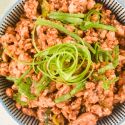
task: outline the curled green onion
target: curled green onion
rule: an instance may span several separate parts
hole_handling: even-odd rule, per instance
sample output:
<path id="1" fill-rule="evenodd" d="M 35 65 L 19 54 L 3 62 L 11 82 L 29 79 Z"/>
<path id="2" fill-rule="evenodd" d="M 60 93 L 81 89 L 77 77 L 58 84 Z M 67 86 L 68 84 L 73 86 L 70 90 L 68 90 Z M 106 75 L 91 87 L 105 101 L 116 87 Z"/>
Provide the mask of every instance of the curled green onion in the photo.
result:
<path id="1" fill-rule="evenodd" d="M 49 48 L 47 50 L 38 52 L 35 56 L 34 61 L 35 62 L 39 62 L 39 64 L 34 66 L 36 67 L 33 69 L 37 69 L 40 71 L 46 76 L 50 78 L 52 80 L 59 82 L 63 82 L 69 84 L 69 85 L 74 83 L 78 83 L 82 81 L 85 81 L 87 77 L 91 72 L 89 72 L 91 67 L 92 62 L 91 59 L 91 55 L 88 49 L 84 46 L 80 44 L 74 43 L 65 43 L 63 44 L 59 44 Z"/>
<path id="2" fill-rule="evenodd" d="M 94 10 L 90 10 L 85 16 L 84 21 L 90 21 L 90 17 L 94 14 L 98 14 L 97 15 L 99 19 L 101 14 L 99 11 L 92 9 Z"/>
<path id="3" fill-rule="evenodd" d="M 94 59 L 92 60 L 95 60 L 97 62 L 112 62 L 113 61 L 112 52 L 113 51 L 103 50 L 98 43 L 96 43 L 94 49 L 95 47 L 96 52 L 94 56 L 93 57 Z"/>
<path id="4" fill-rule="evenodd" d="M 71 14 L 60 12 L 52 12 L 49 14 L 49 18 L 53 19 L 58 20 L 64 23 L 69 23 L 78 25 L 82 24 L 83 20 L 78 17 L 82 17 L 83 19 L 84 15 L 85 14 Z"/>

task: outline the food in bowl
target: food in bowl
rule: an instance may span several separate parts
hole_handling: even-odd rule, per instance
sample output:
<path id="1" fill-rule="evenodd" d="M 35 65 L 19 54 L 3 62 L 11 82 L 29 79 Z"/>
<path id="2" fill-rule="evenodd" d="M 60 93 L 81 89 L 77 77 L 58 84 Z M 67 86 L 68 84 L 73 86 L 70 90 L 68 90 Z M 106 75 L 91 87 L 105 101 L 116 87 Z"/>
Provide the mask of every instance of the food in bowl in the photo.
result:
<path id="1" fill-rule="evenodd" d="M 7 27 L 5 34 L 0 37 L 1 50 L 0 75 L 4 76 L 9 80 L 15 82 L 11 87 L 6 89 L 6 94 L 15 101 L 16 107 L 26 115 L 33 116 L 39 120 L 41 125 L 96 125 L 98 120 L 103 117 L 111 114 L 113 109 L 116 104 L 125 102 L 125 73 L 124 69 L 125 61 L 125 26 L 118 22 L 112 12 L 99 3 L 97 3 L 93 0 L 63 0 L 59 1 L 55 0 L 27 0 L 24 5 L 24 11 L 16 25 Z"/>

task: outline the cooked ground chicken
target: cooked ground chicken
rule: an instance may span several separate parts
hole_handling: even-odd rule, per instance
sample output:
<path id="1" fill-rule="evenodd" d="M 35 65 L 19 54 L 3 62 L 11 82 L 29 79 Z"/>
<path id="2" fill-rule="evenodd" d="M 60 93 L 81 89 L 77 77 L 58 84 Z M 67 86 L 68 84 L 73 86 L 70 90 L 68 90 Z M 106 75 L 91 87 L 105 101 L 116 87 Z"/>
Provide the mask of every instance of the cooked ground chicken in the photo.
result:
<path id="1" fill-rule="evenodd" d="M 16 101 L 16 105 L 17 109 L 21 109 L 23 113 L 27 115 L 36 117 L 40 121 L 40 125 L 45 125 L 46 121 L 52 125 L 54 124 L 55 120 L 61 125 L 96 125 L 97 121 L 102 117 L 107 116 L 111 114 L 115 104 L 119 103 L 123 103 L 125 100 L 125 74 L 124 70 L 125 62 L 125 26 L 118 22 L 112 12 L 101 5 L 96 3 L 94 0 L 47 0 L 49 1 L 43 4 L 49 4 L 49 11 L 59 11 L 74 14 L 78 14 L 80 13 L 85 14 L 93 9 L 98 10 L 103 14 L 100 18 L 100 22 L 107 25 L 107 24 L 116 27 L 117 31 L 116 32 L 104 29 L 91 28 L 85 31 L 80 29 L 77 29 L 75 25 L 64 23 L 63 26 L 70 32 L 74 32 L 84 40 L 92 46 L 98 42 L 102 51 L 112 51 L 118 45 L 120 46 L 118 62 L 118 66 L 114 69 L 108 69 L 104 74 L 107 80 L 112 81 L 109 85 L 107 90 L 105 84 L 106 86 L 107 81 L 103 81 L 103 77 L 98 73 L 99 69 L 107 65 L 106 61 L 102 61 L 93 63 L 94 70 L 91 76 L 88 78 L 83 90 L 78 91 L 71 99 L 59 103 L 55 103 L 55 98 L 61 97 L 61 96 L 70 92 L 77 85 L 68 85 L 64 83 L 59 81 L 57 82 L 52 80 L 45 90 L 44 89 L 40 91 L 40 94 L 37 93 L 35 88 L 38 82 L 38 87 L 40 86 L 40 82 L 39 82 L 44 75 L 42 72 L 38 72 L 38 69 L 34 67 L 26 76 L 25 78 L 28 82 L 27 88 L 23 87 L 19 90 L 18 85 L 19 81 L 17 79 L 21 78 L 30 68 L 34 58 L 33 57 L 37 52 L 34 46 L 32 35 L 34 28 L 36 19 L 40 16 L 42 12 L 41 12 L 39 0 L 26 0 L 24 7 L 24 14 L 21 15 L 19 22 L 13 27 L 8 26 L 4 35 L 0 37 L 0 47 L 2 52 L 1 56 L 0 69 L 0 75 L 9 77 L 9 81 L 15 79 L 12 87 L 6 89 L 6 93 L 8 97 L 12 98 Z M 36 29 L 35 34 L 35 43 L 39 51 L 43 51 L 50 47 L 54 46 L 58 44 L 67 43 L 73 43 L 77 41 L 69 35 L 64 34 L 57 29 L 52 27 L 39 25 Z M 90 21 L 94 22 L 98 22 L 98 15 L 95 13 L 91 15 Z M 31 97 L 29 98 L 26 96 L 24 91 L 28 91 L 28 94 L 31 94 L 37 97 Z M 112 80 L 118 76 L 120 80 L 114 81 Z M 56 20 L 57 24 L 62 24 L 61 22 Z M 87 66 L 84 64 L 83 69 Z M 80 68 L 78 72 L 82 72 Z M 31 81 L 27 78 L 31 77 Z"/>

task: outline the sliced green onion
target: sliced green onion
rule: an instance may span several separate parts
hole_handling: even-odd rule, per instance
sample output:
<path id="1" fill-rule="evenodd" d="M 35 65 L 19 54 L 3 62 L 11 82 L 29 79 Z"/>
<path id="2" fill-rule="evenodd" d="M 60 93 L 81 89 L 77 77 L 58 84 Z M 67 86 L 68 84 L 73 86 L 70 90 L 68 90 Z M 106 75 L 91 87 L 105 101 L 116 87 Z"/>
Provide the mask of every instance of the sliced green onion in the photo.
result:
<path id="1" fill-rule="evenodd" d="M 45 90 L 48 85 L 49 85 L 50 81 L 50 79 L 48 77 L 44 76 L 43 76 L 39 82 L 35 84 L 34 90 L 35 88 L 35 94 L 38 95 L 39 95 L 41 91 Z"/>
<path id="2" fill-rule="evenodd" d="M 38 18 L 36 22 L 36 25 L 39 26 L 39 25 L 42 26 L 47 26 L 58 29 L 60 31 L 72 37 L 80 43 L 82 43 L 84 46 L 84 44 L 93 52 L 91 53 L 95 53 L 95 51 L 92 46 L 88 43 L 82 40 L 84 39 L 81 38 L 76 34 L 72 32 L 70 32 L 65 28 L 61 25 L 50 21 L 48 20 L 43 19 L 39 18 Z M 34 42 L 34 39 L 33 40 Z"/>
<path id="3" fill-rule="evenodd" d="M 35 25 L 32 32 L 32 43 L 36 51 L 39 52 L 39 50 L 36 45 L 35 40 L 35 35 L 36 25 Z"/>
<path id="4" fill-rule="evenodd" d="M 22 106 L 27 106 L 29 104 L 27 102 L 21 101 L 21 94 L 20 93 L 16 93 L 15 95 L 14 93 L 13 100 L 14 100 L 19 104 Z"/>
<path id="5" fill-rule="evenodd" d="M 104 90 L 108 90 L 109 89 L 111 84 L 114 83 L 120 79 L 117 77 L 113 78 L 115 79 L 109 80 L 108 79 L 104 77 L 103 82 L 103 86 Z"/>
<path id="6" fill-rule="evenodd" d="M 19 86 L 18 84 L 18 91 L 21 95 L 25 95 L 29 100 L 32 100 L 36 98 L 31 92 L 30 88 L 31 86 L 31 84 L 25 83 L 22 82 Z"/>
<path id="7" fill-rule="evenodd" d="M 89 72 L 92 63 L 91 59 L 91 55 L 87 48 L 84 46 L 80 44 L 74 43 L 62 43 L 64 44 L 59 44 L 49 48 L 46 50 L 38 52 L 35 56 L 35 58 L 34 62 L 40 62 L 42 63 L 34 66 L 40 71 L 47 77 L 48 77 L 52 80 L 56 81 L 57 82 L 63 82 L 69 84 L 69 85 L 81 82 L 81 81 L 85 81 L 87 77 L 92 72 Z M 77 73 L 80 67 L 81 69 L 84 64 L 85 66 L 85 68 L 79 73 Z"/>
<path id="8" fill-rule="evenodd" d="M 56 99 L 55 98 L 55 103 L 59 103 L 64 102 L 70 99 L 71 97 L 70 93 L 68 93 L 66 94 L 61 96 Z"/>
<path id="9" fill-rule="evenodd" d="M 50 18 L 54 16 L 58 16 L 69 17 L 80 18 L 84 18 L 85 16 L 85 14 L 80 13 L 74 14 L 61 12 L 51 12 L 49 15 Z"/>
<path id="10" fill-rule="evenodd" d="M 72 90 L 70 90 L 72 91 L 68 93 L 59 97 L 56 99 L 55 98 L 55 103 L 59 103 L 69 100 L 71 98 L 80 91 L 84 88 L 85 84 L 85 83 L 82 82 L 80 83 Z"/>
<path id="11" fill-rule="evenodd" d="M 79 83 L 70 93 L 72 97 L 73 96 L 83 89 L 85 86 L 85 82 L 81 83 L 83 82 Z"/>
<path id="12" fill-rule="evenodd" d="M 82 25 L 79 27 L 83 30 L 87 30 L 92 28 L 103 29 L 111 31 L 116 31 L 116 28 L 110 25 L 106 25 L 95 22 L 93 22 L 85 21 L 83 25 Z"/>
<path id="13" fill-rule="evenodd" d="M 59 12 L 53 12 L 49 14 L 49 18 L 53 19 L 58 20 L 64 23 L 69 23 L 73 24 L 78 25 L 82 24 L 83 20 L 78 17 L 76 17 L 76 14 L 71 14 Z M 81 15 L 77 15 L 77 16 L 81 16 L 84 14 L 79 14 Z M 74 18 L 74 16 L 75 16 L 75 17 Z"/>
<path id="14" fill-rule="evenodd" d="M 94 49 L 95 47 L 96 53 L 97 54 L 93 55 L 93 59 L 94 57 L 93 61 L 94 60 L 97 62 L 108 62 L 106 63 L 111 62 L 113 61 L 112 52 L 112 51 L 105 50 L 101 49 L 101 48 L 98 43 L 96 43 Z"/>
<path id="15" fill-rule="evenodd" d="M 108 70 L 114 69 L 115 68 L 113 64 L 111 63 L 109 63 L 109 64 L 99 69 L 98 72 L 99 74 L 103 74 L 104 73 Z"/>
<path id="16" fill-rule="evenodd" d="M 12 81 L 18 86 L 22 81 L 27 74 L 31 71 L 31 66 L 29 69 L 24 72 L 25 73 L 21 75 L 20 78 L 7 77 L 5 78 L 8 80 Z"/>
<path id="17" fill-rule="evenodd" d="M 99 18 L 99 16 L 102 14 L 98 11 L 93 9 L 94 10 L 90 10 L 85 16 L 84 20 L 86 21 L 90 21 L 90 17 L 94 14 L 97 14 Z"/>
<path id="18" fill-rule="evenodd" d="M 30 89 L 32 82 L 30 78 L 25 78 L 27 74 L 31 71 L 31 68 L 27 69 L 29 70 L 26 70 L 24 74 L 22 74 L 20 78 L 13 78 L 9 77 L 6 79 L 13 81 L 16 86 L 17 86 L 18 90 L 18 92 L 16 96 L 15 94 L 15 98 L 19 99 L 19 95 L 24 95 L 25 96 L 30 100 L 36 99 L 35 98 L 35 96 L 31 93 Z"/>
<path id="19" fill-rule="evenodd" d="M 118 60 L 119 56 L 119 46 L 116 46 L 113 51 L 114 57 L 113 63 L 114 67 L 118 67 L 117 66 L 119 62 L 119 58 Z"/>

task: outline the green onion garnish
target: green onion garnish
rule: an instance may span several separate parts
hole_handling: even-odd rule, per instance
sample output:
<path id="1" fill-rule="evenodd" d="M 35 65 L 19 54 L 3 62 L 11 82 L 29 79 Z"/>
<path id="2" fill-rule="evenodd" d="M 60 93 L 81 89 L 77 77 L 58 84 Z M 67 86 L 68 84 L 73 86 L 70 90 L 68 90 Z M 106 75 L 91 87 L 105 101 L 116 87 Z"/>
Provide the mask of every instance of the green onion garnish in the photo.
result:
<path id="1" fill-rule="evenodd" d="M 60 12 L 52 12 L 49 14 L 49 18 L 52 19 L 58 20 L 64 23 L 69 23 L 73 24 L 78 25 L 82 24 L 83 21 L 84 20 L 79 18 L 84 18 L 84 14 L 72 14 Z"/>
<path id="2" fill-rule="evenodd" d="M 49 48 L 47 50 L 41 51 L 36 54 L 34 59 L 34 63 L 40 63 L 35 65 L 34 64 L 35 68 L 33 69 L 37 69 L 40 71 L 46 76 L 50 78 L 52 80 L 59 82 L 63 82 L 69 84 L 78 83 L 85 80 L 87 77 L 91 72 L 89 72 L 91 67 L 92 62 L 91 59 L 91 55 L 88 49 L 83 45 L 76 43 L 65 43 L 63 44 L 59 44 Z M 81 68 L 82 70 L 79 74 L 78 72 Z"/>
<path id="3" fill-rule="evenodd" d="M 99 69 L 98 72 L 99 74 L 103 74 L 104 73 L 108 70 L 114 69 L 114 67 L 112 63 L 109 63 L 109 64 Z"/>
<path id="4" fill-rule="evenodd" d="M 41 26 L 47 26 L 58 29 L 60 31 L 74 38 L 78 43 L 82 43 L 84 45 L 85 44 L 89 49 L 89 51 L 90 49 L 92 53 L 95 53 L 95 51 L 93 47 L 88 43 L 82 40 L 84 39 L 81 38 L 76 34 L 72 32 L 70 32 L 65 28 L 61 25 L 48 20 L 42 19 L 39 17 L 36 22 L 36 25 L 34 28 L 33 32 L 32 33 L 32 38 L 33 44 L 37 52 L 39 51 L 37 47 L 36 48 L 35 39 L 35 31 L 36 26 Z"/>
<path id="5" fill-rule="evenodd" d="M 84 24 L 79 27 L 83 30 L 87 30 L 92 28 L 103 29 L 111 31 L 116 31 L 116 28 L 110 25 L 106 25 L 96 22 L 84 21 Z"/>
<path id="6" fill-rule="evenodd" d="M 81 90 L 84 88 L 85 84 L 85 82 L 82 82 L 80 83 L 72 90 L 68 93 L 59 97 L 56 99 L 55 98 L 55 103 L 58 103 L 66 101 L 72 97 L 76 94 Z"/>
<path id="7" fill-rule="evenodd" d="M 109 89 L 111 84 L 117 82 L 119 79 L 119 77 L 116 77 L 111 80 L 110 80 L 105 77 L 103 79 L 103 86 L 104 90 L 108 90 Z"/>

